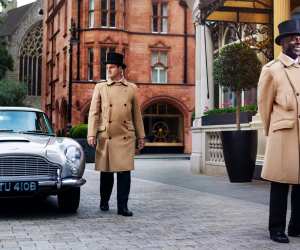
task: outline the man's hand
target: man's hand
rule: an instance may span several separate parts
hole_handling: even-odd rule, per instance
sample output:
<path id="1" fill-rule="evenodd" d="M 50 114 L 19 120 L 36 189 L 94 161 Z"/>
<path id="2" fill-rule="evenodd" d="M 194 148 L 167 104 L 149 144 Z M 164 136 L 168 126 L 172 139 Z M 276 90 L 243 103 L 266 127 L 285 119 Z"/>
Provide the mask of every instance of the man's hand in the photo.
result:
<path id="1" fill-rule="evenodd" d="M 94 136 L 90 136 L 90 138 L 89 136 L 87 140 L 89 145 L 93 147 L 97 146 L 96 145 L 96 137 Z"/>
<path id="2" fill-rule="evenodd" d="M 145 145 L 145 141 L 144 138 L 140 138 L 142 139 L 138 139 L 138 150 L 139 150 L 143 149 Z"/>

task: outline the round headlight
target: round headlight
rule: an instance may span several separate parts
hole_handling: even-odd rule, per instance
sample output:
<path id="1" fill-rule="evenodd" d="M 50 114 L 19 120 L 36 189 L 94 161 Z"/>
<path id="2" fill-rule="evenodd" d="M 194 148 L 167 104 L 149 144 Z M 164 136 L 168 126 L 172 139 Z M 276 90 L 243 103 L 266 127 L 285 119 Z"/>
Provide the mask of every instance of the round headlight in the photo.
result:
<path id="1" fill-rule="evenodd" d="M 78 170 L 79 164 L 80 166 L 81 153 L 80 149 L 74 146 L 69 146 L 65 151 L 65 155 L 68 162 L 71 166 L 71 170 L 75 175 Z"/>

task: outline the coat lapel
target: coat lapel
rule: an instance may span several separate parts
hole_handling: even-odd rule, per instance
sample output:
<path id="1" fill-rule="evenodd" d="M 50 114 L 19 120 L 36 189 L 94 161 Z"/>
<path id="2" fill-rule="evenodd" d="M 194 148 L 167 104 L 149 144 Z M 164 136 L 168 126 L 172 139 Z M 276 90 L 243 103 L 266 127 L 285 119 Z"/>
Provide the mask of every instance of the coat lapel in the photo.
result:
<path id="1" fill-rule="evenodd" d="M 294 90 L 300 93 L 300 83 L 299 79 L 300 75 L 300 65 L 294 62 L 286 55 L 282 53 L 281 53 L 278 58 L 284 66 L 284 70 L 287 76 L 288 80 L 292 86 Z"/>

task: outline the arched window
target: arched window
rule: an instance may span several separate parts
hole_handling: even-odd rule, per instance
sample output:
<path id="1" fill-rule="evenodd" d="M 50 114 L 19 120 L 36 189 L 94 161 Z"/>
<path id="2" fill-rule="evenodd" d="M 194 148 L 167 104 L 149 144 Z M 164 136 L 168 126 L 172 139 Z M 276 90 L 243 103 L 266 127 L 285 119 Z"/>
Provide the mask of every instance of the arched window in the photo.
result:
<path id="1" fill-rule="evenodd" d="M 143 114 L 143 118 L 146 136 L 146 141 L 148 146 L 183 146 L 183 116 L 181 112 L 174 106 L 168 103 L 164 102 L 160 102 L 153 104 L 144 110 Z"/>
<path id="2" fill-rule="evenodd" d="M 19 76 L 19 80 L 26 83 L 28 88 L 27 94 L 30 96 L 41 96 L 42 64 L 42 36 L 43 32 L 42 27 L 42 22 L 34 26 L 27 34 L 23 40 L 22 45 L 20 51 Z"/>

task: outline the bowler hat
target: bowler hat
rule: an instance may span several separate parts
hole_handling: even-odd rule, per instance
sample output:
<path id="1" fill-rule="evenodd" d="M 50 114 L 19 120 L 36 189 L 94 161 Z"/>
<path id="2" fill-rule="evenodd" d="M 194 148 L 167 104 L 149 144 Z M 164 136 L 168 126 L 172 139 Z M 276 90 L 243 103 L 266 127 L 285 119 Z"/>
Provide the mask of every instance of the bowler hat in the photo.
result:
<path id="1" fill-rule="evenodd" d="M 106 61 L 101 62 L 104 64 L 114 64 L 120 66 L 124 69 L 126 68 L 126 66 L 123 61 L 124 59 L 123 55 L 119 53 L 114 52 L 110 52 L 107 54 Z"/>
<path id="2" fill-rule="evenodd" d="M 280 43 L 282 38 L 289 36 L 296 35 L 300 35 L 300 19 L 295 19 L 297 18 L 290 20 L 288 20 L 283 22 L 278 25 L 279 33 L 280 33 L 276 38 L 275 40 L 276 44 L 281 45 Z"/>

